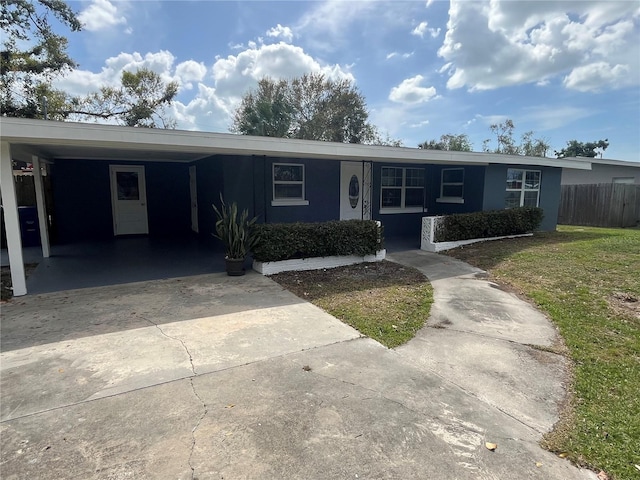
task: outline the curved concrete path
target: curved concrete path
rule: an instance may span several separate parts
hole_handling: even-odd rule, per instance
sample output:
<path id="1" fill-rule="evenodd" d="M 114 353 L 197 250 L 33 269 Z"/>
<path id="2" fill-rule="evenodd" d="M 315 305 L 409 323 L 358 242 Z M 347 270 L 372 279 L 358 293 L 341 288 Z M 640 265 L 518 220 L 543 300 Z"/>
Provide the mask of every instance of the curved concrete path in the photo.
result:
<path id="1" fill-rule="evenodd" d="M 525 303 L 492 287 L 470 267 L 442 256 L 414 251 L 393 254 L 393 260 L 421 268 L 433 282 L 436 300 L 429 323 L 414 340 L 396 350 L 389 350 L 255 273 L 239 278 L 211 275 L 70 291 L 22 298 L 2 307 L 2 348 L 0 370 L 0 470 L 3 479 L 26 478 L 53 479 L 68 478 L 285 479 L 373 478 L 380 479 L 584 479 L 596 477 L 539 448 L 538 441 L 555 419 L 557 401 L 562 398 L 563 358 L 526 345 L 552 345 L 555 333 L 546 320 Z M 484 447 L 485 440 L 499 444 L 494 453 Z"/>

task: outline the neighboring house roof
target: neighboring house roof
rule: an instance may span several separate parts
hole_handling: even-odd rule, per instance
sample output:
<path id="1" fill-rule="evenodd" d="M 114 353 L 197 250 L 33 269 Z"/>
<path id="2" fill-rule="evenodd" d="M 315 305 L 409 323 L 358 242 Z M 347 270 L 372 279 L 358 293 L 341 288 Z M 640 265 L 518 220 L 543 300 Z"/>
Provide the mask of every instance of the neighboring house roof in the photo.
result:
<path id="1" fill-rule="evenodd" d="M 414 148 L 365 145 L 238 135 L 234 134 L 125 127 L 109 125 L 48 121 L 5 117 L 0 119 L 1 139 L 12 144 L 12 156 L 15 160 L 30 161 L 31 154 L 50 159 L 59 158 L 135 160 L 189 162 L 216 154 L 239 155 L 259 155 L 289 158 L 314 158 L 330 160 L 346 160 L 394 163 L 473 164 L 509 164 L 559 167 L 590 170 L 592 160 L 572 158 L 559 160 L 551 158 L 485 153 L 430 150 Z"/>
<path id="2" fill-rule="evenodd" d="M 588 163 L 602 165 L 608 165 L 626 167 L 636 168 L 640 168 L 640 161 L 628 161 L 609 159 L 596 158 L 578 157 L 571 157 L 567 159 Z M 576 168 L 574 167 L 568 167 L 571 168 Z"/>

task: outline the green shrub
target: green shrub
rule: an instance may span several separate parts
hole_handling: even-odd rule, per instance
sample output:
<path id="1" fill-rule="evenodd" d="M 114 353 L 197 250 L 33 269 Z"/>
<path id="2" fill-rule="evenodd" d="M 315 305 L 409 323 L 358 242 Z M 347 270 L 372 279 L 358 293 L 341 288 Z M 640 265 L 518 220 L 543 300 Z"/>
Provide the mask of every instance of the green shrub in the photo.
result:
<path id="1" fill-rule="evenodd" d="M 373 254 L 383 248 L 382 239 L 382 227 L 378 227 L 375 221 L 350 220 L 318 223 L 262 224 L 253 226 L 259 239 L 253 250 L 253 256 L 257 261 L 267 262 L 315 257 L 350 255 L 356 255 L 361 256 Z"/>
<path id="2" fill-rule="evenodd" d="M 435 231 L 435 242 L 443 242 L 465 240 L 479 238 L 486 238 L 522 234 L 535 231 L 540 225 L 543 218 L 543 209 L 536 207 L 520 207 L 511 209 L 448 215 L 443 218 L 440 225 Z"/>

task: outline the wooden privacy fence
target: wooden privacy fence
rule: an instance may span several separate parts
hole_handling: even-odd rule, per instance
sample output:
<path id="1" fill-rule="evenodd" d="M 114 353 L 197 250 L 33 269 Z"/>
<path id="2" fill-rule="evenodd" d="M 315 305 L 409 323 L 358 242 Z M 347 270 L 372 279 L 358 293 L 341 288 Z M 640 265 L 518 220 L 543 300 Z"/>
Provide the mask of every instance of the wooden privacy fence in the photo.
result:
<path id="1" fill-rule="evenodd" d="M 608 183 L 601 184 L 562 185 L 561 190 L 561 196 L 558 220 L 558 224 L 609 227 L 633 227 L 640 224 L 640 185 L 635 185 Z"/>

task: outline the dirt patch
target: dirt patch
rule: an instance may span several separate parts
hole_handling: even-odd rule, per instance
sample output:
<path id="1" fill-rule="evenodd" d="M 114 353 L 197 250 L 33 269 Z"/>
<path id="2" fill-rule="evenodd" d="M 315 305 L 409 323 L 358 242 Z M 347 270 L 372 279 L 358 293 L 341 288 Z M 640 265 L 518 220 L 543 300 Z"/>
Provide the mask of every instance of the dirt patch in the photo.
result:
<path id="1" fill-rule="evenodd" d="M 615 292 L 607 299 L 609 304 L 613 309 L 617 313 L 634 317 L 640 320 L 640 299 L 629 293 L 621 292 Z"/>

